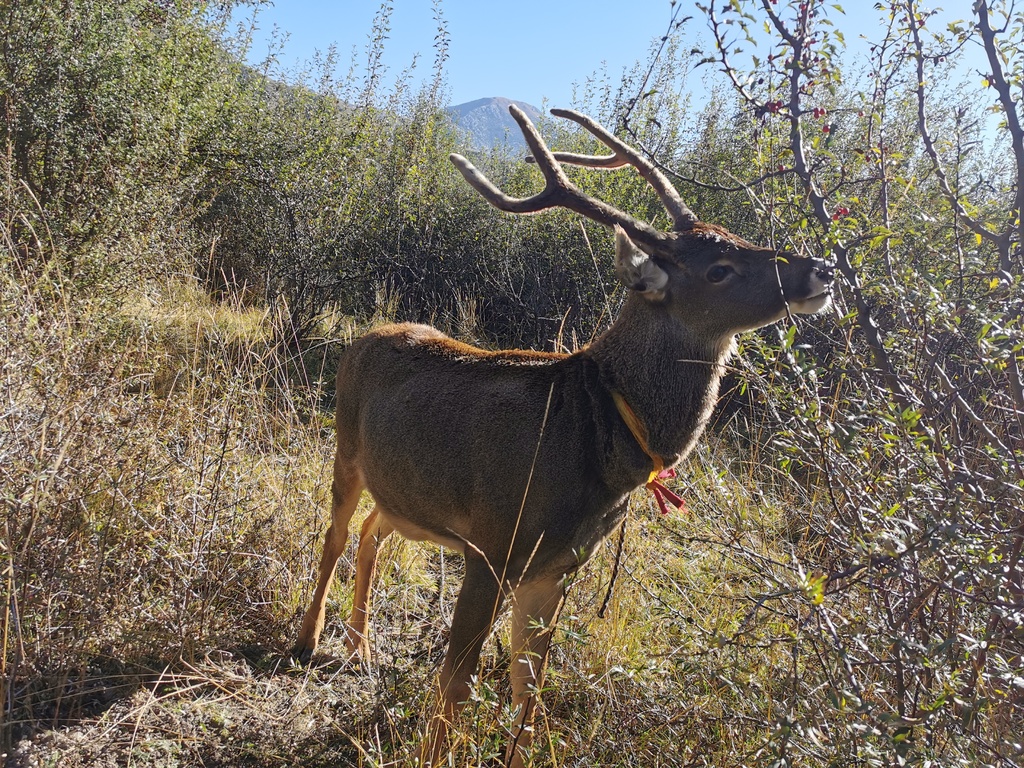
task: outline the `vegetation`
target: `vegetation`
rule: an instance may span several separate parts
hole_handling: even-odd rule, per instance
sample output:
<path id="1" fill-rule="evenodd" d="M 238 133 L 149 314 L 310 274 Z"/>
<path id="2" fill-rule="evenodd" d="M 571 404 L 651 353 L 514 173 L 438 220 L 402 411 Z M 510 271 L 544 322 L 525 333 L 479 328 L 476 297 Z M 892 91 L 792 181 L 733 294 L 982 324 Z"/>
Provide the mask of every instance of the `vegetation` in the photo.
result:
<path id="1" fill-rule="evenodd" d="M 446 161 L 460 140 L 443 115 L 447 30 L 439 11 L 431 77 L 402 72 L 389 84 L 379 59 L 392 6 L 385 2 L 369 38 L 367 67 L 338 80 L 333 54 L 287 84 L 273 65 L 245 67 L 245 36 L 226 3 L 0 0 L 0 149 L 0 421 L 3 586 L 0 750 L 13 765 L 379 765 L 410 754 L 439 659 L 460 563 L 437 549 L 388 541 L 382 560 L 372 640 L 380 663 L 365 669 L 331 662 L 295 669 L 287 660 L 324 532 L 332 442 L 330 370 L 343 343 L 377 321 L 395 318 L 428 321 L 475 343 L 573 349 L 599 333 L 619 306 L 604 232 L 562 211 L 522 220 L 492 212 Z M 980 1 L 948 27 L 914 0 L 876 4 L 883 31 L 863 58 L 843 51 L 844 14 L 821 1 L 714 0 L 685 23 L 676 6 L 668 34 L 622 82 L 597 77 L 579 90 L 579 107 L 648 149 L 676 178 L 694 211 L 755 241 L 828 255 L 842 274 L 833 315 L 747 335 L 718 424 L 680 474 L 689 514 L 665 519 L 638 493 L 607 618 L 597 618 L 615 558 L 614 541 L 578 576 L 556 638 L 536 765 L 1021 765 L 1024 538 L 1021 207 L 1024 200 L 1024 16 L 1012 3 Z M 508 722 L 503 632 L 488 646 L 474 705 L 462 724 L 453 764 L 496 764 Z M 662 215 L 637 175 L 578 171 L 579 185 L 641 218 Z M 497 150 L 473 161 L 513 195 L 534 187 L 536 171 Z M 685 80 L 700 66 L 720 83 L 707 105 L 683 98 Z M 349 588 L 342 578 L 324 641 L 340 649 Z M 579 133 L 551 123 L 542 130 L 559 149 L 593 149 Z M 677 34 L 706 22 L 710 46 L 695 54 Z M 964 51 L 984 50 L 984 77 L 964 70 Z"/>

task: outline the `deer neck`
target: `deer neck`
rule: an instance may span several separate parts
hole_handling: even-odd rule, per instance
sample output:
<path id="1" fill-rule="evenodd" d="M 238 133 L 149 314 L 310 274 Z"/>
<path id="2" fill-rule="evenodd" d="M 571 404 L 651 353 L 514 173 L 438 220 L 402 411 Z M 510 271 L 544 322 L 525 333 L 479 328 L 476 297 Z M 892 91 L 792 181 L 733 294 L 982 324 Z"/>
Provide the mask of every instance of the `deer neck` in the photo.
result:
<path id="1" fill-rule="evenodd" d="M 615 324 L 592 345 L 588 351 L 599 367 L 607 386 L 624 399 L 646 429 L 649 452 L 662 457 L 667 467 L 685 456 L 703 431 L 715 405 L 726 362 L 735 347 L 735 337 L 704 338 L 687 327 L 676 317 L 636 295 L 631 295 Z"/>

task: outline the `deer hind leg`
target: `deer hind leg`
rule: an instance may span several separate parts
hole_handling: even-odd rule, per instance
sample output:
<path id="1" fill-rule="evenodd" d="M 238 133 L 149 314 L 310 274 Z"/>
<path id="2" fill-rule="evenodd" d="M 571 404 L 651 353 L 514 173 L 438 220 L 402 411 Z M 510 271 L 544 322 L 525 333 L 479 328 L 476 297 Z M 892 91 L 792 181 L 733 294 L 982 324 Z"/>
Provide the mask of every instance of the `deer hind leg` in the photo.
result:
<path id="1" fill-rule="evenodd" d="M 502 602 L 503 596 L 497 580 L 485 558 L 473 552 L 467 552 L 465 578 L 454 609 L 449 646 L 438 680 L 436 689 L 437 699 L 419 755 L 419 766 L 435 766 L 442 762 L 441 757 L 446 747 L 448 734 L 452 723 L 469 698 L 471 677 L 476 671 L 482 646 L 491 629 Z"/>
<path id="2" fill-rule="evenodd" d="M 357 552 L 353 606 L 347 629 L 346 644 L 350 656 L 359 655 L 364 662 L 369 662 L 371 654 L 367 636 L 367 622 L 369 610 L 369 600 L 377 557 L 380 545 L 394 530 L 393 526 L 383 518 L 378 504 L 371 512 L 363 523 Z"/>
<path id="3" fill-rule="evenodd" d="M 337 562 L 344 551 L 348 535 L 348 525 L 359 501 L 363 486 L 356 471 L 345 472 L 340 465 L 336 465 L 334 481 L 332 485 L 332 513 L 331 524 L 327 532 L 318 573 L 318 582 L 310 605 L 303 619 L 298 638 L 291 655 L 302 663 L 307 663 L 313 655 L 324 626 L 326 601 L 330 586 L 333 580 Z"/>
<path id="4" fill-rule="evenodd" d="M 540 579 L 522 584 L 516 589 L 512 599 L 512 659 L 511 678 L 513 693 L 513 708 L 517 711 L 515 727 L 506 753 L 506 764 L 512 768 L 522 768 L 532 746 L 534 709 L 543 684 L 544 669 L 555 623 L 564 598 L 564 578 Z"/>

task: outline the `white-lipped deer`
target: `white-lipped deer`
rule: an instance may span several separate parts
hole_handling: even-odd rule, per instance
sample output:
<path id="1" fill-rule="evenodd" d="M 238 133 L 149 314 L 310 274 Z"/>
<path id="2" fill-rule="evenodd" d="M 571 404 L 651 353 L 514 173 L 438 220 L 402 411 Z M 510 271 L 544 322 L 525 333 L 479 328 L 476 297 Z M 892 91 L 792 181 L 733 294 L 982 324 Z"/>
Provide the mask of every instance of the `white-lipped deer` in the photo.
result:
<path id="1" fill-rule="evenodd" d="M 591 345 L 571 355 L 518 351 L 485 351 L 456 341 L 425 325 L 386 325 L 358 340 L 343 355 L 337 375 L 337 451 L 334 469 L 332 520 L 326 537 L 316 590 L 293 653 L 304 662 L 312 656 L 324 625 L 325 600 L 359 497 L 365 488 L 377 503 L 363 525 L 357 553 L 354 605 L 347 633 L 348 652 L 368 658 L 367 616 L 370 585 L 380 542 L 395 530 L 409 539 L 434 541 L 465 554 L 465 578 L 454 609 L 449 646 L 437 684 L 438 704 L 420 751 L 420 764 L 436 763 L 445 748 L 450 723 L 465 702 L 483 644 L 505 599 L 510 599 L 512 619 L 512 684 L 518 724 L 509 747 L 508 762 L 521 767 L 529 748 L 536 691 L 541 687 L 547 650 L 568 575 L 580 567 L 622 521 L 630 492 L 648 482 L 657 469 L 674 465 L 689 453 L 711 414 L 736 334 L 775 322 L 790 313 L 814 314 L 828 304 L 833 269 L 820 260 L 758 247 L 717 226 L 699 221 L 656 166 L 587 117 L 564 109 L 551 113 L 575 121 L 610 148 L 613 155 L 594 157 L 550 152 L 527 117 L 513 105 L 511 110 L 546 181 L 544 190 L 524 200 L 507 197 L 460 155 L 450 157 L 469 183 L 499 210 L 531 214 L 560 206 L 615 229 L 615 273 L 630 292 L 615 323 Z M 566 176 L 560 163 L 609 168 L 631 165 L 654 187 L 674 224 L 666 233 L 581 192 Z"/>

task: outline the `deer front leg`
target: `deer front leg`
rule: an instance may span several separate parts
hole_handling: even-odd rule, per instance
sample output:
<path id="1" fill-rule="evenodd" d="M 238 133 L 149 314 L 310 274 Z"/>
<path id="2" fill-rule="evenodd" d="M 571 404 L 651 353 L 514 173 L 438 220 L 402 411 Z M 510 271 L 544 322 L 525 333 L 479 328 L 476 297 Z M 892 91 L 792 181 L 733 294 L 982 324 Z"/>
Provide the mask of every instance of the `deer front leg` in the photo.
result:
<path id="1" fill-rule="evenodd" d="M 513 694 L 512 703 L 517 712 L 516 723 L 506 754 L 506 765 L 512 768 L 522 768 L 529 753 L 533 737 L 533 719 L 537 698 L 543 685 L 544 670 L 551 638 L 564 595 L 564 577 L 553 579 L 540 579 L 522 584 L 514 591 L 512 610 L 512 647 L 511 678 Z"/>
<path id="2" fill-rule="evenodd" d="M 346 644 L 350 657 L 359 655 L 364 662 L 369 662 L 371 654 L 367 634 L 368 604 L 379 547 L 383 540 L 395 530 L 380 513 L 378 504 L 371 512 L 363 523 L 357 552 L 353 606 L 347 629 Z"/>
<path id="3" fill-rule="evenodd" d="M 332 486 L 332 522 L 326 534 L 323 552 L 319 568 L 317 585 L 310 605 L 303 619 L 298 638 L 291 655 L 304 665 L 311 659 L 324 626 L 326 599 L 333 580 L 337 562 L 344 551 L 348 535 L 348 526 L 360 498 L 362 486 L 354 473 L 346 474 L 336 467 L 334 482 Z"/>
<path id="4" fill-rule="evenodd" d="M 427 726 L 425 738 L 419 753 L 419 766 L 437 766 L 446 747 L 448 733 L 454 720 L 469 698 L 471 676 L 476 671 L 482 646 L 491 629 L 502 602 L 503 595 L 496 578 L 485 558 L 473 552 L 467 552 L 465 576 L 454 610 L 448 650 L 438 679 L 436 705 Z"/>

